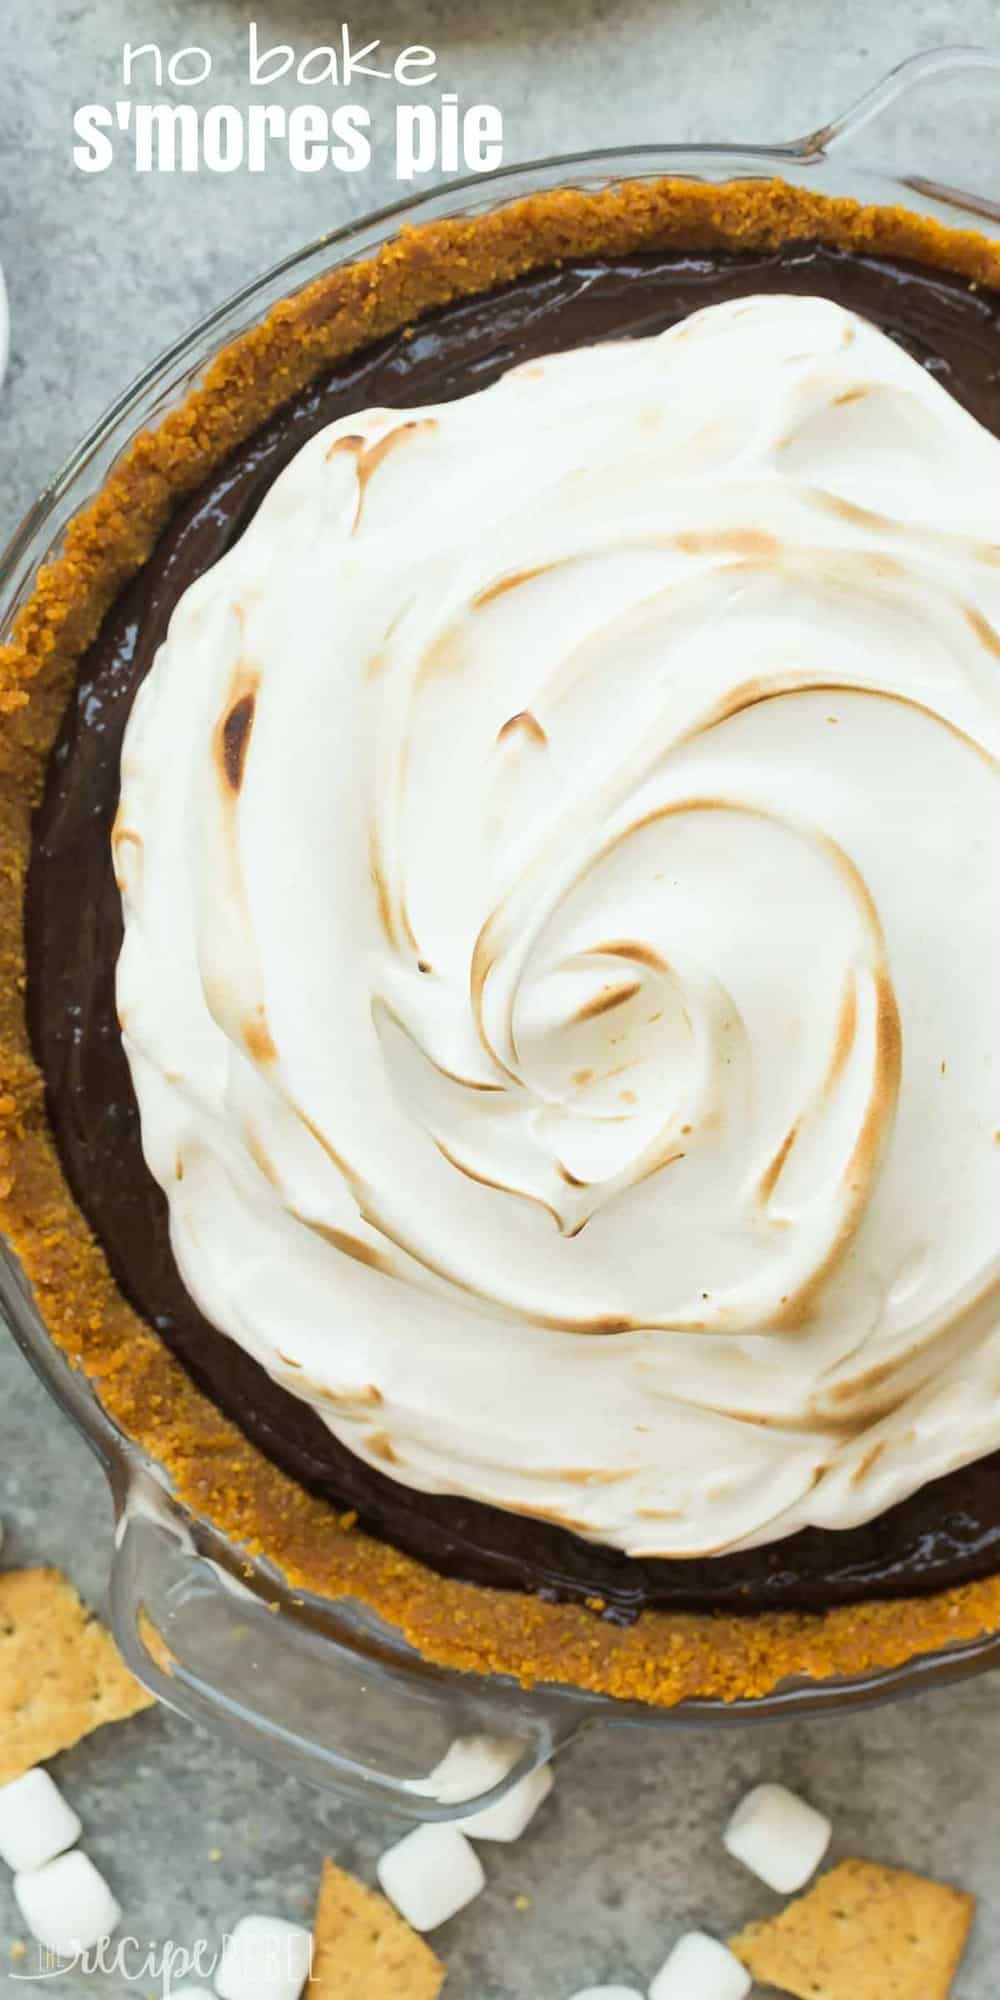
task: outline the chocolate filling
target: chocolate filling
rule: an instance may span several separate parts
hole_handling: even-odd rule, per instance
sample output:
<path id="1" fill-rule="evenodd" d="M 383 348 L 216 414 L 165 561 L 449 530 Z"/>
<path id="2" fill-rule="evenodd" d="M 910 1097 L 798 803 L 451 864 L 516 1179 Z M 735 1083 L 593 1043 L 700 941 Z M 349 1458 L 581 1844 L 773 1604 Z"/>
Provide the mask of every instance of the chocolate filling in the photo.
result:
<path id="1" fill-rule="evenodd" d="M 202 1388 L 270 1459 L 339 1508 L 356 1508 L 364 1526 L 446 1574 L 560 1598 L 602 1598 L 611 1617 L 628 1621 L 649 1605 L 696 1609 L 810 1607 L 943 1586 L 992 1572 L 1000 1563 L 1000 1454 L 933 1483 L 864 1528 L 838 1533 L 804 1532 L 768 1548 L 710 1559 L 637 1561 L 553 1527 L 484 1505 L 414 1492 L 356 1460 L 311 1412 L 201 1316 L 184 1290 L 169 1249 L 166 1203 L 143 1163 L 136 1106 L 115 1013 L 114 979 L 123 928 L 110 851 L 122 735 L 131 705 L 181 593 L 241 535 L 270 483 L 305 441 L 329 422 L 370 405 L 408 406 L 455 397 L 484 386 L 516 362 L 595 341 L 651 334 L 707 304 L 761 291 L 825 294 L 866 316 L 904 346 L 994 433 L 1000 435 L 1000 296 L 919 267 L 807 246 L 763 256 L 659 254 L 567 264 L 442 310 L 330 371 L 290 402 L 177 513 L 150 561 L 116 603 L 80 666 L 76 693 L 60 729 L 35 830 L 27 897 L 28 1006 L 33 1045 L 46 1082 L 51 1123 L 70 1186 L 108 1255 L 117 1282 Z M 253 709 L 245 703 L 228 720 L 225 743 L 227 771 L 238 785 Z"/>

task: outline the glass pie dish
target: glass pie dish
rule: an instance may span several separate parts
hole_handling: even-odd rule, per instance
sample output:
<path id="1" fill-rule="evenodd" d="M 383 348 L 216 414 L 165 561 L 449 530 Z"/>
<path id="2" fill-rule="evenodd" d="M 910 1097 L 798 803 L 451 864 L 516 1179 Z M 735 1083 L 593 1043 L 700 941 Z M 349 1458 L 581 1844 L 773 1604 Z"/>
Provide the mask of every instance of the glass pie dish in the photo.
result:
<path id="1" fill-rule="evenodd" d="M 422 1819 L 453 1817 L 474 1802 L 437 1796 L 431 1775 L 453 1737 L 484 1732 L 511 1740 L 510 1784 L 590 1722 L 663 1728 L 686 1721 L 746 1722 L 791 1710 L 838 1707 L 980 1670 L 1000 1660 L 1000 1631 L 975 1631 L 943 1650 L 925 1650 L 887 1670 L 791 1679 L 756 1699 L 692 1698 L 666 1709 L 556 1685 L 521 1686 L 512 1678 L 463 1673 L 427 1663 L 391 1626 L 351 1598 L 324 1599 L 292 1588 L 273 1565 L 237 1544 L 179 1500 L 163 1470 L 111 1420 L 85 1376 L 75 1369 L 49 1336 L 16 1259 L 7 1253 L 0 1264 L 0 1302 L 19 1345 L 105 1465 L 118 1517 L 110 1608 L 118 1642 L 132 1669 L 158 1696 L 183 1713 L 220 1727 L 305 1776 Z M 105 417 L 31 511 L 0 565 L 0 639 L 4 639 L 69 525 L 134 439 L 179 406 L 216 356 L 278 303 L 340 266 L 364 264 L 405 225 L 482 216 L 523 197 L 566 188 L 587 192 L 670 178 L 714 185 L 779 180 L 808 192 L 908 211 L 952 230 L 970 229 L 1000 241 L 1000 190 L 991 198 L 991 131 L 1000 59 L 979 51 L 942 50 L 912 60 L 875 87 L 850 112 L 802 140 L 775 146 L 656 147 L 551 160 L 420 196 L 306 248 L 220 308 L 148 371 Z"/>

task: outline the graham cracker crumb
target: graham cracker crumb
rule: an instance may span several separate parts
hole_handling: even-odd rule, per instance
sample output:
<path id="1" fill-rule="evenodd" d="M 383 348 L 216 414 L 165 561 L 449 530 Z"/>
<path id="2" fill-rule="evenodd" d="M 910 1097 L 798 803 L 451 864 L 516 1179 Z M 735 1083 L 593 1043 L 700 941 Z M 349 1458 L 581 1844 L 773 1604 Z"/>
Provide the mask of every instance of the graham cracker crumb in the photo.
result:
<path id="1" fill-rule="evenodd" d="M 445 1968 L 427 1944 L 405 1922 L 379 1893 L 369 1889 L 328 1859 L 324 1863 L 314 1924 L 312 1969 L 304 2000 L 404 2000 L 436 2000 L 445 1981 Z"/>
<path id="2" fill-rule="evenodd" d="M 948 2000 L 974 1913 L 975 1899 L 966 1893 L 910 1873 L 861 1860 L 848 1859 L 824 1876 L 808 1894 L 792 1903 L 774 1919 L 753 1924 L 730 1940 L 730 1948 L 757 1980 L 803 2000 Z"/>
<path id="3" fill-rule="evenodd" d="M 65 1577 L 53 1568 L 0 1573 L 0 1785 L 5 1784 L 107 1723 L 123 1719 L 155 1704 L 154 1700 L 125 1667 L 111 1638 L 81 1602 Z"/>
<path id="4" fill-rule="evenodd" d="M 148 1655 L 166 1676 L 172 1675 L 176 1666 L 176 1660 L 165 1638 L 155 1625 L 145 1609 L 141 1609 L 137 1621 L 139 1636 Z"/>

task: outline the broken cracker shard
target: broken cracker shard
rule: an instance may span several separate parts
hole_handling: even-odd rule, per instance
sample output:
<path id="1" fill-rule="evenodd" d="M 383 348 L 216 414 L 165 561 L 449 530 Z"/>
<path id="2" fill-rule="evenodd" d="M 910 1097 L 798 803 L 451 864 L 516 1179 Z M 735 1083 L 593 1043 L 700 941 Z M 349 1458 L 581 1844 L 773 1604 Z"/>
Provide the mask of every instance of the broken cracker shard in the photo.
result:
<path id="1" fill-rule="evenodd" d="M 312 1971 L 303 2000 L 402 2000 L 437 2000 L 445 1980 L 445 1966 L 384 1898 L 326 1859 L 323 1869 L 314 1927 Z"/>
<path id="2" fill-rule="evenodd" d="M 800 2000 L 949 2000 L 975 1910 L 975 1899 L 967 1893 L 905 1871 L 850 1858 L 821 1878 L 815 1887 L 773 1919 L 752 1924 L 728 1941 L 732 1952 L 758 1980 Z"/>
<path id="3" fill-rule="evenodd" d="M 0 1784 L 6 1784 L 104 1724 L 125 1719 L 154 1704 L 154 1699 L 128 1671 L 108 1633 L 85 1607 L 66 1578 L 55 1568 L 0 1572 Z"/>

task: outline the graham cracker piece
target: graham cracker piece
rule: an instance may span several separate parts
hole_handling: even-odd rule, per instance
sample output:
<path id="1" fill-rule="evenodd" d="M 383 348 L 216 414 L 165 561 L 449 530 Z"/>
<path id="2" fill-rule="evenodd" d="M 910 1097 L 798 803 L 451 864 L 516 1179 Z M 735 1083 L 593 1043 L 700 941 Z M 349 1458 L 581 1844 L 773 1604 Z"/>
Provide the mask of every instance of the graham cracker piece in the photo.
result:
<path id="1" fill-rule="evenodd" d="M 810 1892 L 789 1905 L 776 1918 L 752 1924 L 730 1940 L 730 1948 L 757 1980 L 803 2000 L 948 2000 L 976 1906 L 973 1896 L 911 1873 L 857 1859 L 847 1859 L 820 1879 Z"/>
<path id="2" fill-rule="evenodd" d="M 328 1859 L 324 1862 L 314 1926 L 313 1967 L 303 2000 L 438 2000 L 447 1971 L 424 1940 L 399 1916 L 381 1894 L 369 1889 Z"/>
<path id="3" fill-rule="evenodd" d="M 0 1573 L 0 1786 L 66 1748 L 103 1724 L 123 1719 L 153 1705 L 154 1700 L 125 1667 L 110 1636 L 82 1603 L 68 1581 L 57 1569 L 42 1568 Z"/>

